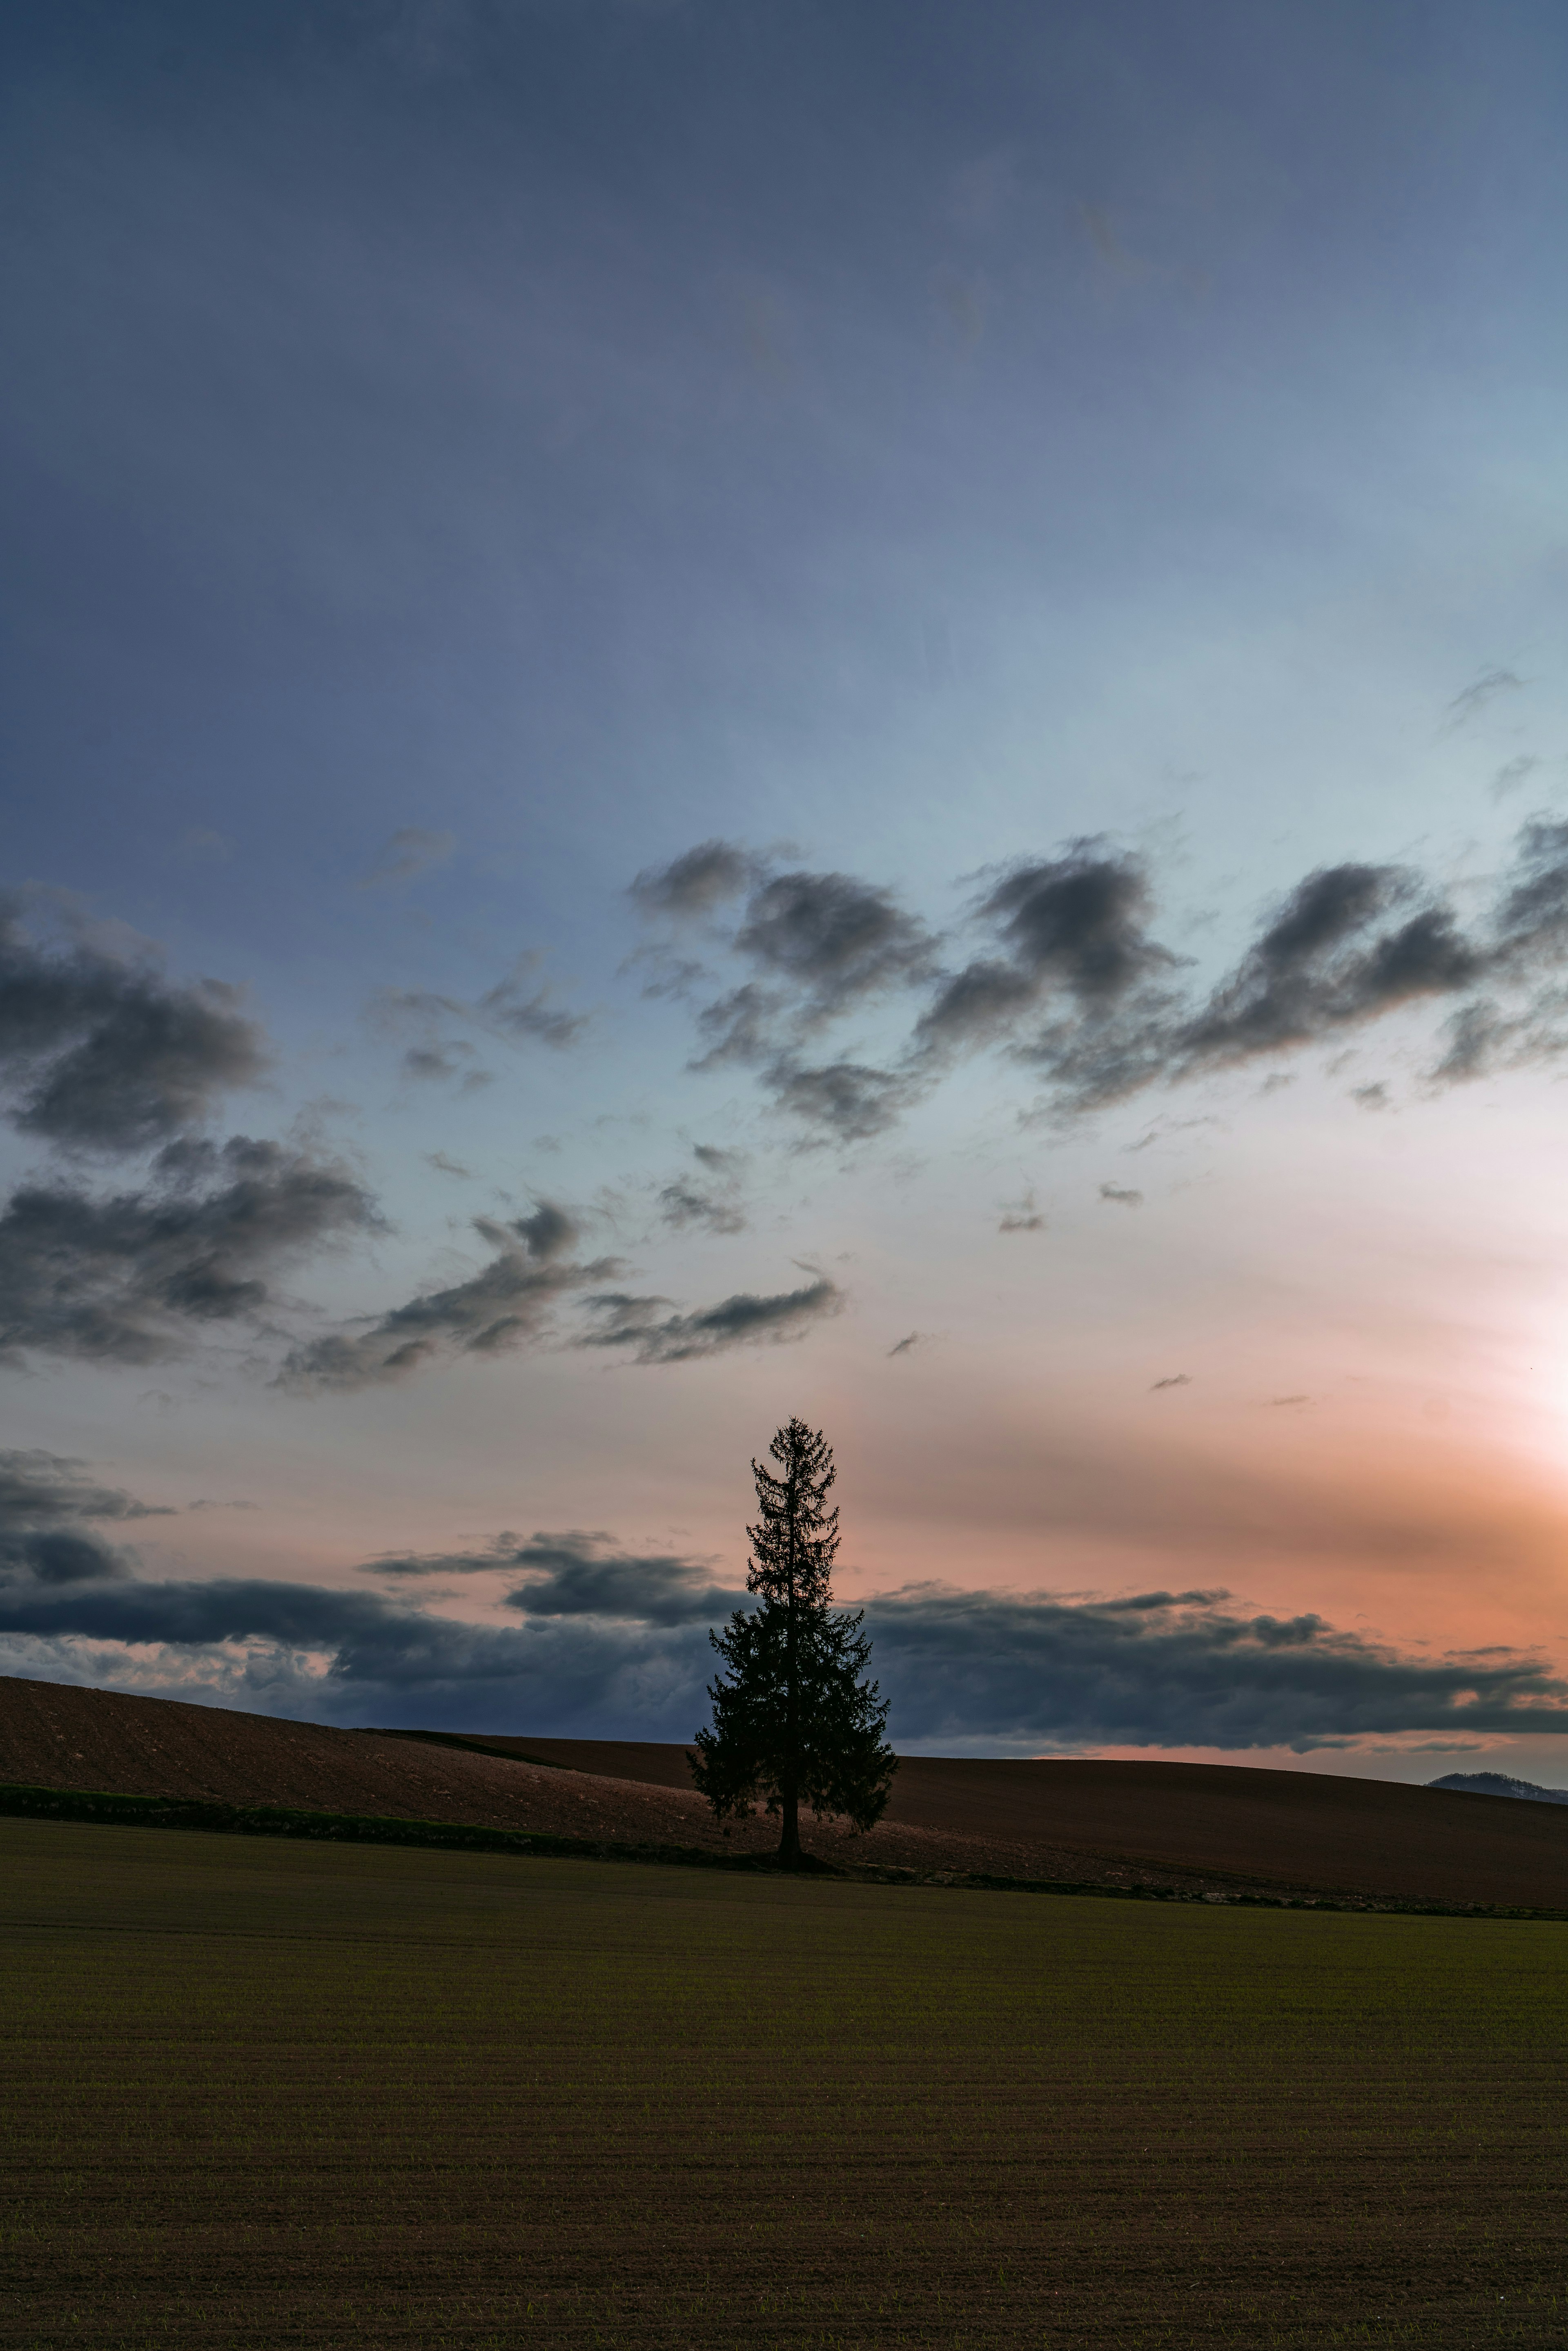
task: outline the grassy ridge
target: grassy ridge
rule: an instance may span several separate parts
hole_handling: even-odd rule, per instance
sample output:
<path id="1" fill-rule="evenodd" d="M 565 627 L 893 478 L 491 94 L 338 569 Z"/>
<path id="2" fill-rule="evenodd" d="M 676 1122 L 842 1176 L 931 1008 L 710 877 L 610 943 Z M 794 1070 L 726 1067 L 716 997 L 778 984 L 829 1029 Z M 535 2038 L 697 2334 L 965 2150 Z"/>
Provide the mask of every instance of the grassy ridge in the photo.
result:
<path id="1" fill-rule="evenodd" d="M 0 1823 L 1 2344 L 207 2351 L 599 2346 L 664 2351 L 817 2346 L 1145 2351 L 1383 2342 L 1438 2351 L 1568 2340 L 1568 2126 L 1559 2091 L 1568 2037 L 1565 1927 L 1116 1902 L 946 1901 L 917 1889 L 600 1864 L 16 1822 Z"/>

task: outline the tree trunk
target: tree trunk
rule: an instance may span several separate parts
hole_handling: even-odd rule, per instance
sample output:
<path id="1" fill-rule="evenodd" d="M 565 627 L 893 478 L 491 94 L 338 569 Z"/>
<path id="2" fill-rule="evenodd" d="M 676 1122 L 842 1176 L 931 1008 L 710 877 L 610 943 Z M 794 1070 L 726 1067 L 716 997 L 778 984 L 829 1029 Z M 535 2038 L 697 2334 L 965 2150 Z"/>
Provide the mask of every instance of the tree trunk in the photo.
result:
<path id="1" fill-rule="evenodd" d="M 782 1867 L 798 1868 L 801 1858 L 799 1834 L 800 1740 L 796 1568 L 797 1528 L 795 1479 L 792 1472 L 789 1488 L 788 1613 L 786 1633 L 786 1771 L 780 1791 L 783 1815 L 778 1859 Z"/>

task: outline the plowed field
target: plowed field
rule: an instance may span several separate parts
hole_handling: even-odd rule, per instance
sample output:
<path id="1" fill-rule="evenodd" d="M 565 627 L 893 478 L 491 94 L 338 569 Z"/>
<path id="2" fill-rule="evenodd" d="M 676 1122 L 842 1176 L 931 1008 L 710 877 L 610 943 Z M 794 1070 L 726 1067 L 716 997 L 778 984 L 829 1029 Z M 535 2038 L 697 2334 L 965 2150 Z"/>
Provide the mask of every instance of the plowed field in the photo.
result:
<path id="1" fill-rule="evenodd" d="M 807 1846 L 835 1864 L 1134 1886 L 1568 1910 L 1568 1808 L 1308 1773 L 1158 1763 L 902 1759 L 885 1822 L 863 1839 L 825 1822 L 804 1824 Z M 462 1747 L 13 1678 L 0 1678 L 0 1782 L 449 1821 L 628 1843 L 763 1853 L 777 1844 L 777 1825 L 762 1818 L 721 1833 L 689 1782 L 684 1748 L 650 1743 L 497 1737 Z"/>
<path id="2" fill-rule="evenodd" d="M 1568 2124 L 1560 2090 L 1568 2042 L 1568 1926 L 1039 1898 L 0 1821 L 2 2343 L 204 2351 L 519 2346 L 1051 2346 L 1051 2351 L 1241 2346 L 1562 2345 L 1568 2337 Z"/>

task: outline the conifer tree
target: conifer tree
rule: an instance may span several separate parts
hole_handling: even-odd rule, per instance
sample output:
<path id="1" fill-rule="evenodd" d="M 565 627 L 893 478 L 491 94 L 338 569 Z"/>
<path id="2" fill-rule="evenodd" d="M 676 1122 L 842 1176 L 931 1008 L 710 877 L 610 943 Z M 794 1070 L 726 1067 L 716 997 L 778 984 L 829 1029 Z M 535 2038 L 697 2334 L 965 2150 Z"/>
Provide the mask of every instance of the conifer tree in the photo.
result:
<path id="1" fill-rule="evenodd" d="M 759 1518 L 750 1529 L 751 1562 L 746 1582 L 760 1605 L 734 1613 L 726 1630 L 708 1635 L 727 1671 L 709 1686 L 714 1728 L 697 1732 L 692 1775 L 717 1817 L 749 1816 L 758 1797 L 782 1820 L 779 1860 L 787 1868 L 801 1865 L 798 1819 L 801 1803 L 869 1831 L 884 1810 L 897 1761 L 883 1737 L 889 1708 L 865 1677 L 872 1644 L 861 1630 L 863 1614 L 833 1609 L 830 1579 L 840 1540 L 838 1510 L 826 1506 L 837 1473 L 824 1437 L 794 1417 L 775 1435 L 768 1450 L 779 1474 L 753 1459 Z"/>

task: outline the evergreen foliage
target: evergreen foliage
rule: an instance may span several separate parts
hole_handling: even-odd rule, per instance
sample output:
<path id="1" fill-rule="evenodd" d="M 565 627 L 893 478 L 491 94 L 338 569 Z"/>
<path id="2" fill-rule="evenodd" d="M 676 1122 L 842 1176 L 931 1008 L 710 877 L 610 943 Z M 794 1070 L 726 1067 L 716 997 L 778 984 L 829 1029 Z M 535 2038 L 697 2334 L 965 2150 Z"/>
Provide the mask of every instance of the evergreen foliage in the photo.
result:
<path id="1" fill-rule="evenodd" d="M 758 1798 L 781 1819 L 780 1862 L 800 1865 L 799 1806 L 850 1821 L 858 1832 L 873 1828 L 885 1806 L 897 1761 L 883 1737 L 888 1707 L 866 1675 L 872 1644 L 861 1630 L 863 1612 L 838 1612 L 831 1605 L 831 1577 L 839 1541 L 839 1512 L 826 1504 L 837 1473 L 824 1437 L 794 1417 L 775 1435 L 768 1450 L 779 1474 L 754 1459 L 759 1517 L 748 1531 L 752 1556 L 747 1582 L 759 1606 L 734 1613 L 726 1630 L 709 1635 L 727 1671 L 709 1686 L 714 1728 L 696 1733 L 693 1776 L 718 1818 L 750 1815 Z"/>

